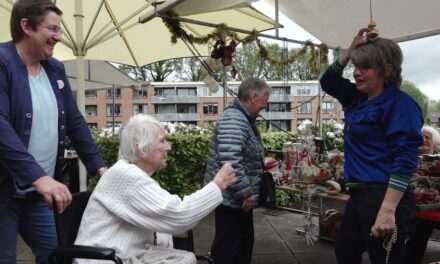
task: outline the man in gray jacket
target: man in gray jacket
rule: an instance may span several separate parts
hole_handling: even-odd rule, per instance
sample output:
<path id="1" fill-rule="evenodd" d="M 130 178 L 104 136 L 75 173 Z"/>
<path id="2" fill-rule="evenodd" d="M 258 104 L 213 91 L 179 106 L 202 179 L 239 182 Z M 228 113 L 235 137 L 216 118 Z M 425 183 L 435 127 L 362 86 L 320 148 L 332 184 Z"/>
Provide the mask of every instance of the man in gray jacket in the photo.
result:
<path id="1" fill-rule="evenodd" d="M 225 110 L 216 126 L 209 152 L 209 158 L 205 178 L 205 183 L 209 183 L 225 162 L 231 162 L 236 175 L 236 182 L 223 192 L 224 201 L 215 211 L 215 236 L 211 250 L 214 263 L 219 264 L 250 264 L 251 260 L 254 238 L 253 215 L 252 209 L 258 205 L 261 176 L 264 168 L 264 150 L 261 138 L 256 125 L 256 118 L 261 110 L 267 107 L 268 100 L 272 90 L 265 82 L 257 78 L 248 78 L 242 82 L 239 87 L 238 96 L 230 107 Z"/>

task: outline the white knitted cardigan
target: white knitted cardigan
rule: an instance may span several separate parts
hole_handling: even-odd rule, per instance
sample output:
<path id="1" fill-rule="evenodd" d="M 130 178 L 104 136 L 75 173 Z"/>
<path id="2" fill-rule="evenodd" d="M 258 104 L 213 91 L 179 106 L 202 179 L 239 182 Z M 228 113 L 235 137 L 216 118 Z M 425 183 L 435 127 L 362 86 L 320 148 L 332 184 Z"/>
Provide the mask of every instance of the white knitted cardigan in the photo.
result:
<path id="1" fill-rule="evenodd" d="M 124 160 L 120 160 L 101 177 L 93 192 L 83 216 L 75 244 L 108 247 L 115 249 L 117 254 L 125 263 L 134 259 L 148 259 L 148 254 L 155 258 L 163 254 L 165 259 L 171 255 L 178 255 L 180 252 L 163 245 L 153 246 L 154 236 L 154 231 L 167 234 L 180 234 L 191 229 L 204 217 L 216 208 L 222 201 L 222 195 L 218 186 L 212 182 L 196 192 L 181 199 L 176 195 L 172 195 L 160 187 L 158 183 L 137 166 Z M 96 261 L 77 260 L 77 263 L 101 263 Z M 192 253 L 192 260 L 188 263 L 195 263 L 195 259 Z M 172 235 L 168 235 L 169 241 Z"/>

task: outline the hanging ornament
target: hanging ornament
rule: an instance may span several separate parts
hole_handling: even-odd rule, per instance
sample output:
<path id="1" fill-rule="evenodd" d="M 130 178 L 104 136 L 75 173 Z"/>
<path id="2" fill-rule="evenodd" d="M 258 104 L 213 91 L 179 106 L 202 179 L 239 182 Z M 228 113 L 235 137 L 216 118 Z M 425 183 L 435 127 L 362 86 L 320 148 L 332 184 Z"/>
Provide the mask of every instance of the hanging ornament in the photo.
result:
<path id="1" fill-rule="evenodd" d="M 369 25 L 368 23 L 368 28 L 370 28 L 370 30 L 371 31 L 367 32 L 366 36 L 370 39 L 374 39 L 378 37 L 379 33 L 379 31 L 376 27 L 376 23 L 374 21 L 370 21 Z"/>
<path id="2" fill-rule="evenodd" d="M 228 66 L 232 64 L 232 56 L 234 52 L 237 45 L 237 44 L 233 39 L 228 46 L 224 47 L 224 52 L 221 61 L 223 65 L 224 66 Z"/>
<path id="3" fill-rule="evenodd" d="M 217 40 L 211 53 L 211 58 L 216 59 L 222 58 L 224 53 L 225 45 L 225 44 L 223 40 Z"/>
<path id="4" fill-rule="evenodd" d="M 217 92 L 219 87 L 217 83 L 212 77 L 212 76 L 208 74 L 203 80 L 203 81 L 207 86 L 209 90 L 211 93 L 215 93 Z"/>
<path id="5" fill-rule="evenodd" d="M 237 71 L 234 65 L 233 64 L 231 72 L 229 73 L 231 73 L 231 77 L 234 79 L 235 79 L 237 72 Z"/>
<path id="6" fill-rule="evenodd" d="M 370 21 L 368 25 L 368 27 L 370 30 L 366 35 L 368 39 L 373 39 L 377 38 L 379 34 L 379 30 L 375 27 L 377 26 L 375 22 L 374 23 L 373 18 L 372 5 L 371 0 L 370 1 Z"/>

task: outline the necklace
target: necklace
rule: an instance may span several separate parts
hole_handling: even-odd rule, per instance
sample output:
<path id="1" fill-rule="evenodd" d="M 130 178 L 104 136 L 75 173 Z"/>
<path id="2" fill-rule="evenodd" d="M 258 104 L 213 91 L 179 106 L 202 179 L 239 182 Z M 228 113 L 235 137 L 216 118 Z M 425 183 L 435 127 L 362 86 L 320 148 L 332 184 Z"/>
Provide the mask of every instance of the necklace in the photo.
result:
<path id="1" fill-rule="evenodd" d="M 386 237 L 383 241 L 383 248 L 385 249 L 386 253 L 386 259 L 385 263 L 388 264 L 389 262 L 389 258 L 393 245 L 397 242 L 398 232 L 397 226 L 395 227 L 394 228 L 392 233 L 387 239 Z"/>

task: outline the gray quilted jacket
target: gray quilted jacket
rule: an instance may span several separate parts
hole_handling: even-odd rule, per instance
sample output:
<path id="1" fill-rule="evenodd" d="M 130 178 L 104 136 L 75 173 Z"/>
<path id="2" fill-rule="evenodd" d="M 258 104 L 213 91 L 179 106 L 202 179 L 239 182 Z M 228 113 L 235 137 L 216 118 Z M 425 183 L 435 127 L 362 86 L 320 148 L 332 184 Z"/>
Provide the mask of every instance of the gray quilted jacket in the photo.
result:
<path id="1" fill-rule="evenodd" d="M 253 130 L 252 126 L 256 126 L 255 121 L 249 118 L 249 113 L 241 101 L 237 97 L 234 101 L 233 106 L 225 110 L 217 124 L 213 136 L 209 151 L 209 158 L 205 175 L 205 184 L 209 183 L 224 163 L 230 161 L 234 169 L 237 181 L 223 192 L 223 205 L 235 208 L 240 208 L 245 198 L 253 194 L 254 201 L 253 206 L 258 207 L 259 192 L 261 177 L 263 170 L 264 150 L 261 138 L 256 127 Z"/>

